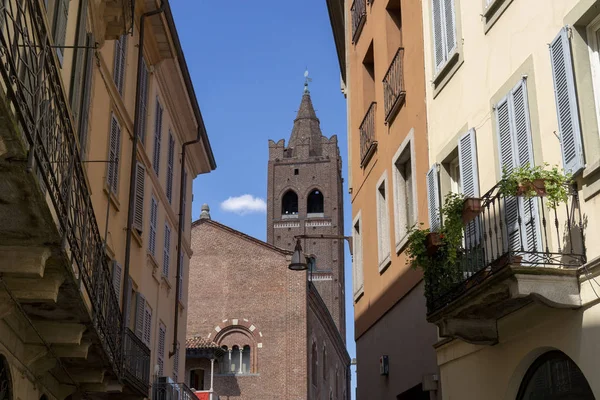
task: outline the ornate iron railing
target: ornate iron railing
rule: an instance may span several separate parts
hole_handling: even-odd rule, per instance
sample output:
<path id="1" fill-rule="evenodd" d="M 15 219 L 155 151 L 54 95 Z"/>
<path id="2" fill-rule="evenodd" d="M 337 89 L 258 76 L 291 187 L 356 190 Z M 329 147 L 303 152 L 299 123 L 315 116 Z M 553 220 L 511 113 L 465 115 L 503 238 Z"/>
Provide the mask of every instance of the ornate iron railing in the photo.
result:
<path id="1" fill-rule="evenodd" d="M 584 236 L 584 225 L 576 188 L 569 187 L 568 201 L 554 209 L 548 207 L 548 202 L 543 196 L 530 198 L 502 195 L 499 182 L 480 199 L 480 212 L 474 219 L 465 225 L 463 246 L 459 251 L 458 264 L 452 273 L 445 274 L 443 278 L 431 277 L 425 280 L 427 303 L 429 313 L 439 310 L 453 301 L 470 289 L 509 264 L 527 267 L 548 267 L 577 268 L 586 263 L 586 254 Z"/>
<path id="2" fill-rule="evenodd" d="M 198 400 L 198 397 L 191 390 L 187 385 L 183 383 L 161 382 L 155 382 L 153 385 L 153 400 Z"/>
<path id="3" fill-rule="evenodd" d="M 365 0 L 354 0 L 354 1 L 351 7 L 352 25 L 352 39 L 353 43 L 357 42 L 363 27 L 366 21 L 366 5 Z"/>
<path id="4" fill-rule="evenodd" d="M 151 353 L 149 348 L 137 337 L 133 331 L 127 328 L 124 340 L 123 357 L 124 362 L 123 369 L 123 377 L 127 380 L 143 394 L 147 397 L 150 385 L 150 359 Z"/>
<path id="5" fill-rule="evenodd" d="M 404 85 L 403 74 L 403 56 L 404 50 L 403 48 L 399 48 L 394 57 L 383 80 L 385 117 L 386 122 L 390 122 L 398 112 L 406 94 Z"/>
<path id="6" fill-rule="evenodd" d="M 54 216 L 58 232 L 62 237 L 63 253 L 69 261 L 68 269 L 74 271 L 76 277 L 82 281 L 92 308 L 93 324 L 104 350 L 116 373 L 120 375 L 121 345 L 121 313 L 118 300 L 113 288 L 108 261 L 105 255 L 103 244 L 96 221 L 84 170 L 79 157 L 78 144 L 67 100 L 59 73 L 60 69 L 45 22 L 46 12 L 41 1 L 35 0 L 7 0 L 0 7 L 0 63 L 1 83 L 0 96 L 5 96 L 6 107 L 18 126 L 14 127 L 28 144 L 28 169 L 34 171 L 40 180 L 40 189 L 45 192 L 50 201 L 51 212 Z"/>
<path id="7" fill-rule="evenodd" d="M 375 139 L 375 128 L 376 102 L 372 102 L 368 109 L 364 118 L 359 127 L 360 135 L 360 145 L 361 167 L 366 165 L 376 149 L 377 143 Z"/>

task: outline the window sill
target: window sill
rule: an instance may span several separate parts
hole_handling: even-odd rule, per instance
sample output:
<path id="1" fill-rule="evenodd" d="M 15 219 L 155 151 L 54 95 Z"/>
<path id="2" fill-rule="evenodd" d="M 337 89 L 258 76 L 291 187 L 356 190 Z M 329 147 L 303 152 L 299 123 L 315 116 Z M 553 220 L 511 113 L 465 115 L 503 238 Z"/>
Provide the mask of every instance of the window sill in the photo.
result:
<path id="1" fill-rule="evenodd" d="M 281 215 L 281 219 L 298 219 L 298 214 L 289 214 L 287 215 Z"/>
<path id="2" fill-rule="evenodd" d="M 136 241 L 140 248 L 143 247 L 143 240 L 139 232 L 134 228 L 132 228 L 132 235 L 133 237 Z"/>
<path id="3" fill-rule="evenodd" d="M 461 51 L 458 47 L 459 45 L 457 44 L 457 48 L 454 52 L 450 57 L 444 66 L 437 72 L 432 81 L 434 88 L 433 98 L 435 99 L 437 96 L 446 85 L 462 64 L 463 60 Z"/>
<path id="4" fill-rule="evenodd" d="M 396 242 L 396 254 L 398 255 L 404 250 L 408 243 L 408 239 L 409 235 L 408 232 L 406 232 L 399 241 Z"/>
<path id="5" fill-rule="evenodd" d="M 386 270 L 391 264 L 391 257 L 389 252 L 385 257 L 383 261 L 379 263 L 379 273 L 382 274 L 386 271 Z"/>
<path id="6" fill-rule="evenodd" d="M 354 303 L 356 303 L 363 297 L 364 293 L 364 284 L 354 295 Z"/>
<path id="7" fill-rule="evenodd" d="M 307 213 L 307 218 L 324 218 L 324 213 Z"/>
<path id="8" fill-rule="evenodd" d="M 245 377 L 243 376 L 253 377 L 260 376 L 260 374 L 258 373 L 228 373 L 216 374 L 215 372 L 214 376 L 217 377 Z"/>
<path id="9" fill-rule="evenodd" d="M 117 211 L 120 211 L 120 203 L 116 195 L 110 190 L 108 186 L 105 181 L 103 189 L 106 195 L 109 197 L 110 201 Z"/>
<path id="10" fill-rule="evenodd" d="M 493 0 L 484 10 L 483 14 L 484 20 L 484 35 L 488 32 L 512 2 L 512 0 Z"/>
<path id="11" fill-rule="evenodd" d="M 164 275 L 161 275 L 161 281 L 166 287 L 169 293 L 172 287 L 170 282 L 169 281 L 168 277 Z"/>

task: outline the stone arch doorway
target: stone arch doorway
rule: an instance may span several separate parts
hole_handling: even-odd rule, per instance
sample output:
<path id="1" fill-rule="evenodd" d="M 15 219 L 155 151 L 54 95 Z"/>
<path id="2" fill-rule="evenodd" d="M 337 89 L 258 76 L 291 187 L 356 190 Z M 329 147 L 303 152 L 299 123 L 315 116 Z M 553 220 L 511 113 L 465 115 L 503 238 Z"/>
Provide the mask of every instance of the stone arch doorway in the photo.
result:
<path id="1" fill-rule="evenodd" d="M 529 368 L 524 377 L 519 389 L 517 400 L 596 400 L 585 377 L 577 365 L 565 354 L 559 351 L 550 351 L 537 358 Z"/>

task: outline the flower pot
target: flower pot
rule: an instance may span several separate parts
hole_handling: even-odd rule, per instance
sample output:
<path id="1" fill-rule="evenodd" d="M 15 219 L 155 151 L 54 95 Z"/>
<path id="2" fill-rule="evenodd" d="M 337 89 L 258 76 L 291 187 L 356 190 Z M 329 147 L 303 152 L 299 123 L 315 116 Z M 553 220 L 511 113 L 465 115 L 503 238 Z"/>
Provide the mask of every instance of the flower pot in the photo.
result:
<path id="1" fill-rule="evenodd" d="M 463 207 L 462 218 L 463 224 L 467 225 L 470 222 L 478 215 L 481 213 L 481 198 L 466 198 L 463 203 Z"/>
<path id="2" fill-rule="evenodd" d="M 431 232 L 427 234 L 426 239 L 426 245 L 427 251 L 430 256 L 436 253 L 443 243 L 442 242 L 442 235 L 438 232 Z"/>
<path id="3" fill-rule="evenodd" d="M 518 256 L 514 255 L 505 254 L 493 262 L 492 261 L 491 266 L 492 270 L 497 270 L 502 268 L 507 265 L 512 264 L 518 265 L 521 264 L 522 258 L 522 256 Z"/>
<path id="4" fill-rule="evenodd" d="M 534 180 L 520 183 L 517 187 L 517 191 L 516 196 L 522 196 L 531 191 L 532 189 L 536 194 L 536 195 L 541 197 L 546 196 L 547 192 L 546 190 L 545 179 L 536 179 Z"/>

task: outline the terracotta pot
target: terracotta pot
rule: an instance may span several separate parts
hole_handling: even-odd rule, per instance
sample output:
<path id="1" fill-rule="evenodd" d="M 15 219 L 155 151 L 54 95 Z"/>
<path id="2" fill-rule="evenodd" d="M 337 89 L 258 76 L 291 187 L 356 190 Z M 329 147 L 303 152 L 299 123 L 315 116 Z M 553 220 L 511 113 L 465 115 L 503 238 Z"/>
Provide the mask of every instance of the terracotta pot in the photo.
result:
<path id="1" fill-rule="evenodd" d="M 491 266 L 492 270 L 496 270 L 500 269 L 509 264 L 520 265 L 522 260 L 522 256 L 516 256 L 514 255 L 510 256 L 509 254 L 505 254 L 493 262 L 492 261 Z"/>
<path id="2" fill-rule="evenodd" d="M 466 198 L 463 203 L 463 207 L 462 218 L 463 224 L 467 225 L 470 222 L 477 216 L 481 213 L 481 198 Z"/>
<path id="3" fill-rule="evenodd" d="M 426 239 L 426 245 L 428 253 L 430 256 L 436 253 L 443 243 L 442 242 L 442 235 L 438 232 L 431 232 L 427 234 Z"/>
<path id="4" fill-rule="evenodd" d="M 516 196 L 522 196 L 526 193 L 532 190 L 536 193 L 536 195 L 541 197 L 546 196 L 547 192 L 546 189 L 545 180 L 541 179 L 537 179 L 531 182 L 524 182 L 518 185 L 517 190 Z"/>

